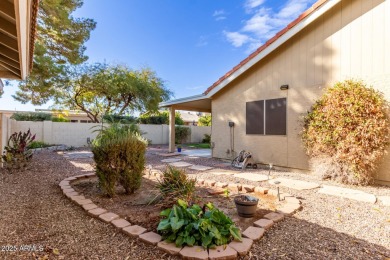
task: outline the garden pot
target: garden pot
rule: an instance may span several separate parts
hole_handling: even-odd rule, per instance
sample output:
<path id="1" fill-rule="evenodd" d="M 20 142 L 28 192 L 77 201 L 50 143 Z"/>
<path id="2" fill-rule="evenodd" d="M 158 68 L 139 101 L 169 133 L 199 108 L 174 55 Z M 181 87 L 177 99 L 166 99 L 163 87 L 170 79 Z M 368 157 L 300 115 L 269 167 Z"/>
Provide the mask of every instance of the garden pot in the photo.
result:
<path id="1" fill-rule="evenodd" d="M 180 147 L 177 148 L 178 152 L 181 152 L 182 148 Z"/>
<path id="2" fill-rule="evenodd" d="M 254 217 L 254 216 L 256 212 L 259 199 L 255 197 L 247 195 L 239 195 L 234 198 L 234 200 L 237 210 L 238 214 L 240 217 L 249 218 Z"/>

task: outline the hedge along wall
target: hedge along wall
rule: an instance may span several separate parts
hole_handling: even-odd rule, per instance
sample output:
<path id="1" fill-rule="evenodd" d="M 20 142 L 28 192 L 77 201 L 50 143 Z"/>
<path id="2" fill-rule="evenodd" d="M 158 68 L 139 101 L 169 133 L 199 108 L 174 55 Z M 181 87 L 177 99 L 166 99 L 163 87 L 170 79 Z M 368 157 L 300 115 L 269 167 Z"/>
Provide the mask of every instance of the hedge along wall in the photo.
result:
<path id="1" fill-rule="evenodd" d="M 46 121 L 41 122 L 21 121 L 17 121 L 12 119 L 6 118 L 3 123 L 10 124 L 10 130 L 6 135 L 6 140 L 12 132 L 26 131 L 30 128 L 32 133 L 36 135 L 36 140 L 51 144 L 64 144 L 68 146 L 73 146 L 78 147 L 87 145 L 87 138 L 93 139 L 97 136 L 97 132 L 93 132 L 101 127 L 101 123 L 70 123 Z M 169 125 L 150 125 L 140 124 L 139 127 L 142 132 L 147 132 L 142 136 L 150 141 L 151 139 L 152 144 L 168 144 L 169 136 Z M 204 134 L 211 134 L 211 127 L 205 126 L 189 126 L 191 129 L 191 136 L 187 142 L 190 143 L 196 143 L 201 142 L 204 137 Z"/>

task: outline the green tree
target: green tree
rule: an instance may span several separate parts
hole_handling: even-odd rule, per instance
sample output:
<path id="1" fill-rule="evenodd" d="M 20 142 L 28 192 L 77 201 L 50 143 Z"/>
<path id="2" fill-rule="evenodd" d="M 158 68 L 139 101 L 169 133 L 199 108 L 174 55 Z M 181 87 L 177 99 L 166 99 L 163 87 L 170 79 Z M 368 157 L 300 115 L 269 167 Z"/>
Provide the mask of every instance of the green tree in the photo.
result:
<path id="1" fill-rule="evenodd" d="M 37 28 L 32 72 L 26 81 L 22 81 L 18 84 L 20 90 L 16 92 L 15 99 L 23 103 L 30 102 L 35 105 L 42 105 L 58 94 L 62 82 L 67 79 L 67 73 L 66 69 L 68 65 L 76 65 L 84 62 L 89 58 L 84 54 L 85 48 L 84 43 L 89 39 L 91 31 L 96 27 L 96 23 L 92 19 L 84 18 L 76 18 L 72 16 L 72 13 L 83 5 L 83 0 L 41 0 L 38 13 Z"/>
<path id="2" fill-rule="evenodd" d="M 201 126 L 211 126 L 211 124 L 212 120 L 211 115 L 205 115 L 200 117 L 199 117 L 198 121 L 198 125 Z"/>
<path id="3" fill-rule="evenodd" d="M 167 111 L 162 111 L 152 112 L 148 112 L 143 114 L 139 116 L 138 122 L 141 124 L 169 124 L 169 112 Z M 175 125 L 184 125 L 184 122 L 181 116 L 180 112 L 176 112 L 175 115 Z"/>
<path id="4" fill-rule="evenodd" d="M 62 82 L 64 85 L 55 97 L 55 103 L 60 106 L 63 106 L 69 109 L 75 109 L 84 111 L 93 122 L 99 122 L 104 115 L 111 114 L 121 115 L 126 114 L 130 114 L 135 111 L 157 111 L 159 103 L 169 99 L 171 92 L 165 88 L 161 79 L 157 77 L 156 73 L 149 68 L 145 68 L 138 70 L 134 70 L 122 65 L 110 65 L 99 63 L 89 65 L 77 66 L 68 72 L 69 75 L 67 80 Z"/>

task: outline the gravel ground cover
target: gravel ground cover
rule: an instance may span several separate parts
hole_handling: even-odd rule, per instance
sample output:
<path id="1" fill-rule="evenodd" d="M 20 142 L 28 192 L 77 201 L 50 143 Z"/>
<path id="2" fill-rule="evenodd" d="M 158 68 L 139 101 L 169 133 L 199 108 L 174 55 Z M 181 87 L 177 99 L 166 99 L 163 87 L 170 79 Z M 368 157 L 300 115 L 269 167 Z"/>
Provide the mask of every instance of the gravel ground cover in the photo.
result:
<path id="1" fill-rule="evenodd" d="M 154 248 L 120 233 L 112 226 L 101 222 L 86 215 L 81 208 L 70 202 L 62 193 L 57 184 L 64 178 L 93 170 L 91 159 L 67 160 L 62 156 L 52 152 L 42 152 L 34 156 L 32 163 L 28 170 L 10 175 L 0 168 L 0 221 L 0 244 L 1 248 L 0 259 L 176 259 Z M 390 208 L 379 203 L 369 204 L 316 193 L 318 189 L 305 191 L 298 191 L 281 187 L 281 191 L 300 197 L 303 203 L 303 210 L 277 224 L 259 241 L 255 243 L 246 259 L 390 259 Z M 284 177 L 316 182 L 322 184 L 348 187 L 331 182 L 319 180 L 314 176 L 296 173 L 275 171 L 271 174 L 276 177 Z M 200 178 L 231 182 L 249 183 L 255 185 L 260 184 L 228 176 L 217 176 L 209 173 L 189 170 L 189 174 L 193 174 Z M 163 169 L 167 165 L 160 161 L 167 158 L 156 154 L 165 150 L 164 149 L 149 149 L 147 153 L 147 163 L 158 169 Z M 222 162 L 216 159 L 181 157 L 184 161 L 194 164 L 214 166 Z M 358 187 L 358 189 L 377 195 L 390 195 L 390 188 L 381 186 Z M 248 170 L 247 171 L 266 174 L 267 170 Z M 28 252 L 34 244 L 36 248 L 36 252 Z M 267 182 L 261 182 L 262 186 L 271 187 Z M 225 169 L 231 169 L 228 165 Z"/>

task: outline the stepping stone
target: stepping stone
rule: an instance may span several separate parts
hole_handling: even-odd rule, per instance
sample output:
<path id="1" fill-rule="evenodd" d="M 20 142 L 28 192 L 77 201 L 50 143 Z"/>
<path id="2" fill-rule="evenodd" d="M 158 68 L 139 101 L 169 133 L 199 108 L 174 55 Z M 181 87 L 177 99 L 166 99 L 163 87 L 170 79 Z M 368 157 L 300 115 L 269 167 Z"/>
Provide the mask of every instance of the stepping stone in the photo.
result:
<path id="1" fill-rule="evenodd" d="M 162 241 L 157 244 L 157 247 L 166 252 L 172 255 L 178 255 L 179 253 L 182 249 L 181 247 L 176 247 L 175 243 L 169 243 L 165 241 Z"/>
<path id="2" fill-rule="evenodd" d="M 165 157 L 171 157 L 180 155 L 181 154 L 173 153 L 157 153 L 156 155 L 162 156 Z"/>
<path id="3" fill-rule="evenodd" d="M 88 211 L 94 209 L 98 207 L 98 206 L 92 203 L 88 204 L 82 205 L 83 208 Z"/>
<path id="4" fill-rule="evenodd" d="M 216 181 L 212 180 L 205 180 L 204 183 L 205 186 L 210 186 L 211 187 L 215 185 Z"/>
<path id="5" fill-rule="evenodd" d="M 228 260 L 233 259 L 235 260 L 237 257 L 237 251 L 232 248 L 228 246 L 218 246 L 214 249 L 209 249 L 209 258 L 210 260 L 219 259 Z"/>
<path id="6" fill-rule="evenodd" d="M 255 186 L 247 184 L 245 184 L 241 187 L 243 187 L 243 191 L 246 191 L 244 192 L 249 193 L 254 192 Z"/>
<path id="7" fill-rule="evenodd" d="M 378 196 L 378 199 L 382 204 L 386 206 L 390 206 L 390 196 Z"/>
<path id="8" fill-rule="evenodd" d="M 189 260 L 207 260 L 209 256 L 208 252 L 200 246 L 192 246 L 194 247 L 185 246 L 180 252 L 179 254 L 182 256 L 182 259 Z"/>
<path id="9" fill-rule="evenodd" d="M 268 192 L 268 188 L 260 187 L 258 186 L 254 188 L 254 192 L 256 193 L 263 194 L 267 194 Z"/>
<path id="10" fill-rule="evenodd" d="M 363 202 L 374 203 L 376 202 L 376 198 L 374 195 L 358 190 L 333 186 L 329 186 L 325 185 L 318 192 L 318 193 L 335 196 L 354 200 Z"/>
<path id="11" fill-rule="evenodd" d="M 224 193 L 225 192 L 224 189 L 218 188 L 208 188 L 207 191 L 208 194 L 213 196 L 214 195 L 219 195 Z"/>
<path id="12" fill-rule="evenodd" d="M 115 219 L 119 218 L 119 216 L 117 214 L 110 212 L 106 213 L 105 213 L 101 215 L 99 215 L 99 218 L 105 222 L 108 223 L 114 220 Z"/>
<path id="13" fill-rule="evenodd" d="M 267 175 L 252 173 L 236 173 L 235 175 L 234 173 L 234 177 L 240 178 L 252 181 L 257 181 L 259 182 L 268 180 L 268 176 Z"/>
<path id="14" fill-rule="evenodd" d="M 298 210 L 301 206 L 298 204 L 289 204 L 285 205 L 277 209 L 277 213 L 279 213 L 290 216 L 290 215 L 294 214 L 296 210 Z"/>
<path id="15" fill-rule="evenodd" d="M 90 211 L 89 209 L 88 214 L 94 217 L 96 217 L 102 214 L 107 212 L 107 210 L 102 208 L 96 208 L 91 210 Z"/>
<path id="16" fill-rule="evenodd" d="M 168 164 L 174 167 L 180 168 L 184 168 L 187 167 L 192 166 L 192 164 L 184 162 L 172 162 L 174 163 L 170 163 Z"/>
<path id="17" fill-rule="evenodd" d="M 75 196 L 79 196 L 79 193 L 74 191 L 75 192 L 71 192 L 64 194 L 69 198 Z"/>
<path id="18" fill-rule="evenodd" d="M 119 229 L 121 229 L 131 225 L 129 222 L 124 219 L 120 218 L 118 219 L 114 219 L 116 220 L 111 221 L 111 225 L 112 224 Z"/>
<path id="19" fill-rule="evenodd" d="M 261 238 L 263 235 L 265 231 L 265 229 L 256 227 L 250 226 L 242 233 L 243 236 L 253 240 L 257 240 Z"/>
<path id="20" fill-rule="evenodd" d="M 161 162 L 168 163 L 178 162 L 182 160 L 180 159 L 175 158 L 171 158 L 169 159 L 165 159 L 161 160 Z"/>
<path id="21" fill-rule="evenodd" d="M 124 232 L 129 235 L 135 237 L 137 237 L 147 231 L 148 230 L 142 227 L 137 225 L 132 225 L 134 226 L 129 226 L 122 229 L 123 231 Z"/>
<path id="22" fill-rule="evenodd" d="M 74 201 L 79 200 L 83 200 L 86 198 L 84 196 L 80 195 L 78 196 L 71 196 L 70 199 Z"/>
<path id="23" fill-rule="evenodd" d="M 200 171 L 204 171 L 212 169 L 214 167 L 210 167 L 201 165 L 194 165 L 188 168 L 190 169 Z"/>
<path id="24" fill-rule="evenodd" d="M 76 203 L 81 206 L 88 204 L 92 204 L 93 202 L 89 199 L 83 199 L 79 200 L 75 200 Z"/>
<path id="25" fill-rule="evenodd" d="M 155 245 L 162 240 L 162 237 L 156 233 L 152 232 L 147 232 L 149 233 L 146 233 L 139 235 L 139 238 L 143 241 L 149 244 Z"/>
<path id="26" fill-rule="evenodd" d="M 255 225 L 253 226 L 260 227 L 266 229 L 268 229 L 275 223 L 271 220 L 267 219 L 260 219 L 258 220 L 253 223 Z"/>
<path id="27" fill-rule="evenodd" d="M 232 248 L 237 252 L 239 256 L 246 256 L 249 251 L 253 243 L 253 240 L 248 238 L 242 238 L 242 242 L 240 241 L 234 241 L 230 243 L 229 244 L 228 246 Z"/>
<path id="28" fill-rule="evenodd" d="M 274 183 L 277 181 L 281 182 L 278 185 L 289 188 L 297 190 L 309 190 L 314 189 L 320 187 L 320 185 L 316 183 L 304 181 L 290 179 L 282 178 L 275 178 L 277 179 L 270 180 L 269 183 L 273 185 L 277 185 Z"/>
<path id="29" fill-rule="evenodd" d="M 233 175 L 237 173 L 237 171 L 228 170 L 220 169 L 213 169 L 207 172 L 215 175 Z"/>
<path id="30" fill-rule="evenodd" d="M 271 220 L 274 222 L 276 222 L 281 221 L 284 217 L 284 215 L 279 213 L 274 212 L 270 212 L 272 213 L 269 213 L 265 215 L 264 214 L 264 218 Z"/>

